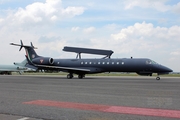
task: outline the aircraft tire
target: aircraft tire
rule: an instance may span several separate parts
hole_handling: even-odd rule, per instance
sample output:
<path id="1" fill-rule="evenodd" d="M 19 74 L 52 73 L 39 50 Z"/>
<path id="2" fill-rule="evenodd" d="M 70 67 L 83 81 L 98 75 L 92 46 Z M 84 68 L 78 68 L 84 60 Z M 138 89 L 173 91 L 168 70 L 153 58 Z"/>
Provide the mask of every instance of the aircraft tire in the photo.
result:
<path id="1" fill-rule="evenodd" d="M 72 74 L 68 74 L 67 77 L 68 79 L 72 79 L 73 77 L 73 75 Z"/>
<path id="2" fill-rule="evenodd" d="M 156 77 L 156 80 L 160 80 L 160 77 Z"/>
<path id="3" fill-rule="evenodd" d="M 86 77 L 82 74 L 79 74 L 78 77 L 79 79 L 83 79 L 81 78 Z"/>

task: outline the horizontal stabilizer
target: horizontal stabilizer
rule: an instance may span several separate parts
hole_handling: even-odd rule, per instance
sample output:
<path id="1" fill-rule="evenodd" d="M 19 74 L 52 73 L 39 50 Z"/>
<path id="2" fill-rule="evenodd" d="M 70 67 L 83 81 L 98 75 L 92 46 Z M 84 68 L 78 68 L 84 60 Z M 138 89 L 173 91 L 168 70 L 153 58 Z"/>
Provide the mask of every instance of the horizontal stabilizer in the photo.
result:
<path id="1" fill-rule="evenodd" d="M 18 44 L 10 43 L 10 45 L 19 46 L 20 46 L 19 52 L 20 50 L 21 52 L 22 47 L 30 48 L 37 49 L 37 47 L 34 47 L 31 41 L 31 46 L 25 45 L 24 46 L 22 40 L 20 40 L 20 43 L 22 44 Z"/>

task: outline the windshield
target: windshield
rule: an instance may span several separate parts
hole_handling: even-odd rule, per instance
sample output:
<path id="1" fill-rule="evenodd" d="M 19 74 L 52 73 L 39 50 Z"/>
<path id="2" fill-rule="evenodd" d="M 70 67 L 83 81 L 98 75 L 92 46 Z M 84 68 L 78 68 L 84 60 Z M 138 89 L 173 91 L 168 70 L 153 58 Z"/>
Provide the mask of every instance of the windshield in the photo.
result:
<path id="1" fill-rule="evenodd" d="M 159 64 L 154 61 L 149 59 L 149 60 L 146 61 L 146 64 Z"/>

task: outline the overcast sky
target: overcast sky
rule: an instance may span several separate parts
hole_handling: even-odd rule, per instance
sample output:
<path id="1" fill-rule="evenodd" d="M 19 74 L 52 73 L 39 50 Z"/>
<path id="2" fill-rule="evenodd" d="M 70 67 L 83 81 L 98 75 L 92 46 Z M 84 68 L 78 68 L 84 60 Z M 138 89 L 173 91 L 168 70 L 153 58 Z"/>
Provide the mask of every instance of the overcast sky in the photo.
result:
<path id="1" fill-rule="evenodd" d="M 31 41 L 38 49 L 36 50 L 39 55 L 56 58 L 75 58 L 77 54 L 62 51 L 64 46 L 82 47 L 104 49 L 113 50 L 114 52 L 111 58 L 129 58 L 132 56 L 135 58 L 149 58 L 172 69 L 176 72 L 180 72 L 180 0 L 104 0 L 30 0 L 0 0 L 0 57 L 1 55 L 0 64 L 11 64 L 14 62 L 19 62 L 25 59 L 25 54 L 24 50 L 18 51 L 19 48 L 8 44 L 12 42 L 19 43 L 21 38 L 25 44 L 29 46 Z M 98 56 L 94 56 L 92 57 L 101 58 Z M 91 56 L 83 56 L 87 58 Z"/>

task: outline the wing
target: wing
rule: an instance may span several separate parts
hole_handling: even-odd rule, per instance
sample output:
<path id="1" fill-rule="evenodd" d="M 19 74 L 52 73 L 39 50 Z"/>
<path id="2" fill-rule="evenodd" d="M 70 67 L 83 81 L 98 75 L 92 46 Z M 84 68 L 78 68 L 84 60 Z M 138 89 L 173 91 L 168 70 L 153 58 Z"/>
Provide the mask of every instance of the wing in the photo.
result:
<path id="1" fill-rule="evenodd" d="M 16 72 L 21 70 L 13 69 L 0 69 L 0 71 L 3 71 L 14 72 L 12 71 Z"/>
<path id="2" fill-rule="evenodd" d="M 82 72 L 85 73 L 91 72 L 91 70 L 86 68 L 87 69 L 83 68 L 80 68 L 76 67 L 78 68 L 74 67 L 63 67 L 59 66 L 45 65 L 35 64 L 31 61 L 30 61 L 26 55 L 25 56 L 27 60 L 29 65 L 33 66 L 39 69 L 49 69 L 62 71 L 69 72 L 82 73 Z"/>
<path id="3" fill-rule="evenodd" d="M 13 72 L 20 71 L 24 71 L 28 69 L 25 67 L 15 66 L 11 65 L 13 66 L 8 65 L 6 66 L 0 66 L 0 71 L 10 71 L 8 72 L 15 71 Z"/>
<path id="4" fill-rule="evenodd" d="M 70 71 L 83 72 L 89 72 L 92 70 L 88 69 L 80 68 L 66 67 L 55 66 L 41 65 L 40 65 L 32 64 L 36 67 L 38 67 L 46 69 L 48 68 L 49 69 L 50 68 L 51 69 L 63 71 Z"/>

